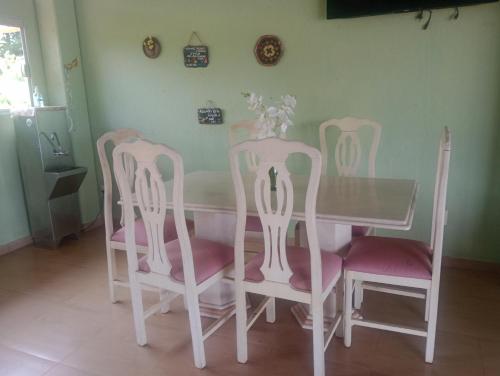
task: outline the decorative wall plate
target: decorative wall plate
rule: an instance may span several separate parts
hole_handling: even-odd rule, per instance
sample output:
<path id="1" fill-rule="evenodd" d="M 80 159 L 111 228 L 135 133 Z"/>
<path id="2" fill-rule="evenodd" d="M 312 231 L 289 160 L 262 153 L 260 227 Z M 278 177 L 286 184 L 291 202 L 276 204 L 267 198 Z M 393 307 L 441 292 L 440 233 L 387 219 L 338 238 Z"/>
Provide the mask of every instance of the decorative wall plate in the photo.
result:
<path id="1" fill-rule="evenodd" d="M 144 40 L 143 45 L 143 51 L 146 56 L 153 59 L 158 57 L 160 55 L 161 51 L 161 45 L 159 41 L 156 37 L 149 36 Z"/>
<path id="2" fill-rule="evenodd" d="M 283 48 L 280 40 L 277 36 L 271 35 L 264 35 L 259 38 L 255 46 L 254 53 L 257 60 L 261 65 L 268 66 L 273 66 L 277 64 L 282 56 L 283 52 Z"/>

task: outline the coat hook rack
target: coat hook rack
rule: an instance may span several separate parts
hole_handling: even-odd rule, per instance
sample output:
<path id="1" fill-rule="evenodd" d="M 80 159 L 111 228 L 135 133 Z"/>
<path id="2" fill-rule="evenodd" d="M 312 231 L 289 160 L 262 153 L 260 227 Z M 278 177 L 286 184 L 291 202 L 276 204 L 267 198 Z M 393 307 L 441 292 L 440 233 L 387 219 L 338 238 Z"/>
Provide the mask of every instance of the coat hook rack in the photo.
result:
<path id="1" fill-rule="evenodd" d="M 429 14 L 428 13 L 428 18 L 427 20 L 422 27 L 423 30 L 427 30 L 430 24 L 432 17 L 432 10 L 429 9 L 427 10 Z"/>
<path id="2" fill-rule="evenodd" d="M 460 8 L 456 7 L 455 6 L 454 13 L 450 15 L 449 19 L 452 20 L 456 20 L 458 19 L 460 14 L 459 9 Z"/>
<path id="3" fill-rule="evenodd" d="M 428 12 L 428 17 L 426 21 L 422 26 L 422 27 L 423 30 L 427 30 L 430 24 L 432 17 L 432 10 L 430 9 L 422 9 L 416 14 L 415 19 L 417 19 L 419 21 L 423 20 L 424 16 L 424 12 Z"/>

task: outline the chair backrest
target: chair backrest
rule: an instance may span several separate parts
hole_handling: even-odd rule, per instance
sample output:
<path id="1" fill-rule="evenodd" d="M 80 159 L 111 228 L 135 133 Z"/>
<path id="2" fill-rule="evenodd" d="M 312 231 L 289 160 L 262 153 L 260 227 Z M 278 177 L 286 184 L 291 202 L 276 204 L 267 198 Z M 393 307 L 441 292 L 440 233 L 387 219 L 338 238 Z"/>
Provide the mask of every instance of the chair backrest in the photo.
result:
<path id="1" fill-rule="evenodd" d="M 370 127 L 372 130 L 372 140 L 368 157 L 368 177 L 375 177 L 375 171 L 376 157 L 381 135 L 381 125 L 374 121 L 370 120 L 351 117 L 347 117 L 340 119 L 331 119 L 325 122 L 320 125 L 320 147 L 323 160 L 323 166 L 322 173 L 327 174 L 328 146 L 326 138 L 326 130 L 330 127 L 336 127 L 341 131 L 335 147 L 335 163 L 337 172 L 339 176 L 357 176 L 361 164 L 362 154 L 362 149 L 359 134 L 360 129 L 364 127 Z"/>
<path id="2" fill-rule="evenodd" d="M 116 147 L 113 153 L 114 170 L 117 182 L 121 189 L 125 218 L 126 245 L 130 272 L 133 273 L 137 271 L 137 252 L 136 248 L 134 218 L 135 218 L 134 203 L 139 208 L 146 231 L 148 246 L 147 260 L 151 273 L 159 274 L 170 277 L 172 266 L 165 252 L 164 226 L 167 209 L 172 207 L 177 235 L 181 249 L 185 282 L 195 284 L 191 245 L 186 224 L 183 200 L 183 185 L 184 177 L 183 160 L 179 153 L 163 144 L 156 144 L 143 140 L 139 140 L 131 143 L 123 143 Z M 160 157 L 165 157 L 171 161 L 173 172 L 172 197 L 168 200 L 164 180 L 157 164 Z M 135 178 L 133 190 L 129 183 L 129 177 L 127 173 L 127 157 L 132 158 L 136 167 L 134 172 Z"/>
<path id="3" fill-rule="evenodd" d="M 430 245 L 433 253 L 433 279 L 437 278 L 439 280 L 443 247 L 444 230 L 446 223 L 446 204 L 448 180 L 451 149 L 451 135 L 448 127 L 444 127 L 442 134 L 439 147 L 434 196 L 431 241 Z"/>
<path id="4" fill-rule="evenodd" d="M 235 145 L 244 140 L 253 140 L 257 138 L 258 130 L 255 120 L 248 120 L 237 123 L 230 126 L 229 131 L 229 141 L 231 146 Z M 248 171 L 255 172 L 257 169 L 258 161 L 255 155 L 249 152 L 245 152 L 244 156 L 246 165 Z M 243 135 L 243 140 L 241 138 Z"/>
<path id="5" fill-rule="evenodd" d="M 113 148 L 122 143 L 130 140 L 143 138 L 143 134 L 136 130 L 123 128 L 125 129 L 119 129 L 105 133 L 97 141 L 97 149 L 101 168 L 103 176 L 104 192 L 104 217 L 105 223 L 106 239 L 109 240 L 114 232 L 112 211 L 113 201 L 113 179 L 106 149 L 108 143 L 112 144 Z M 127 172 L 130 184 L 133 184 L 133 166 L 129 160 L 127 164 Z M 120 224 L 124 224 L 123 210 L 122 209 Z"/>
<path id="6" fill-rule="evenodd" d="M 305 201 L 305 218 L 311 261 L 312 285 L 313 291 L 321 291 L 321 260 L 316 225 L 316 203 L 321 173 L 321 154 L 317 149 L 300 142 L 288 141 L 277 138 L 270 138 L 261 140 L 247 141 L 232 147 L 230 154 L 231 169 L 237 202 L 237 219 L 235 249 L 235 259 L 237 278 L 243 278 L 244 260 L 243 261 L 245 229 L 247 212 L 247 204 L 245 188 L 239 164 L 239 154 L 243 152 L 250 152 L 255 154 L 259 160 L 253 188 L 255 204 L 263 227 L 264 241 L 264 261 L 260 269 L 265 279 L 269 281 L 288 284 L 292 273 L 287 258 L 286 249 L 287 231 L 293 211 L 294 197 L 294 189 L 290 174 L 286 166 L 286 162 L 290 154 L 298 153 L 307 156 L 311 162 L 311 168 Z M 272 192 L 269 171 L 273 166 L 277 170 L 276 183 L 276 191 Z"/>

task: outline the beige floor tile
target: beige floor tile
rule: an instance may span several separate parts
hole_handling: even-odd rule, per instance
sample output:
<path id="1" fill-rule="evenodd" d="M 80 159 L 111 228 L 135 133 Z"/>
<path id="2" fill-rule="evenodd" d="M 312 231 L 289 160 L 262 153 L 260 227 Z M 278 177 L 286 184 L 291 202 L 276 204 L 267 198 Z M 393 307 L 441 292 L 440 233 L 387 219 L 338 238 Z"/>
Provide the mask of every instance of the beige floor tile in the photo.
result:
<path id="1" fill-rule="evenodd" d="M 93 315 L 89 315 L 73 309 L 55 304 L 52 304 L 51 310 L 30 321 L 21 321 L 4 330 L 0 339 L 0 343 L 20 351 L 48 360 L 57 361 L 61 360 L 79 347 L 87 340 L 98 333 L 105 324 L 103 318 Z"/>
<path id="2" fill-rule="evenodd" d="M 132 320 L 118 321 L 104 328 L 101 332 L 63 360 L 62 363 L 76 368 L 90 371 L 100 375 L 116 374 L 125 375 L 142 375 L 146 370 L 153 372 L 172 365 L 180 370 L 193 368 L 193 364 L 191 352 L 191 342 L 189 332 L 155 327 L 148 327 L 148 345 L 144 347 L 137 346 Z"/>
<path id="3" fill-rule="evenodd" d="M 498 341 L 480 340 L 480 346 L 485 376 L 496 376 L 500 375 L 500 338 L 498 338 Z"/>
<path id="4" fill-rule="evenodd" d="M 330 344 L 326 352 L 326 357 L 327 361 L 337 361 L 348 364 L 358 365 L 369 368 L 371 365 L 371 360 L 377 351 L 380 338 L 383 333 L 379 331 L 354 326 L 352 336 L 352 343 L 350 348 L 346 348 L 344 345 L 343 338 L 335 338 Z"/>
<path id="5" fill-rule="evenodd" d="M 2 296 L 0 296 L 0 330 L 5 330 L 13 327 L 20 326 L 38 319 L 52 310 L 55 303 L 49 299 L 44 299 L 32 294 L 29 294 L 10 291 L 4 291 Z"/>
<path id="6" fill-rule="evenodd" d="M 53 367 L 55 363 L 29 355 L 19 351 L 14 350 L 4 346 L 0 345 L 0 375 L 5 376 L 39 376 L 44 374 L 48 370 Z"/>
<path id="7" fill-rule="evenodd" d="M 96 374 L 94 374 L 84 371 L 80 370 L 70 367 L 59 364 L 52 368 L 46 373 L 42 376 L 96 376 Z"/>

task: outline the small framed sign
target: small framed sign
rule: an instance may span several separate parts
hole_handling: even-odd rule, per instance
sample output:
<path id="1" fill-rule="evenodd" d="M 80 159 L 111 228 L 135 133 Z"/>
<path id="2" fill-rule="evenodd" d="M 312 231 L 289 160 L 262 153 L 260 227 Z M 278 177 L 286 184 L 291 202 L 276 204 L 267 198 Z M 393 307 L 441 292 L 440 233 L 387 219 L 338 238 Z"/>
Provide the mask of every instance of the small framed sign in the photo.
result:
<path id="1" fill-rule="evenodd" d="M 185 67 L 190 68 L 204 68 L 208 66 L 209 62 L 209 55 L 208 46 L 204 45 L 197 33 L 193 32 L 188 42 L 188 44 L 183 50 L 184 59 L 184 63 Z M 195 36 L 199 40 L 199 44 L 197 45 L 190 44 Z"/>
<path id="2" fill-rule="evenodd" d="M 203 68 L 208 66 L 209 62 L 208 47 L 206 46 L 186 46 L 183 51 L 184 51 L 184 63 L 187 68 Z"/>
<path id="3" fill-rule="evenodd" d="M 215 107 L 204 107 L 206 108 L 202 108 L 198 109 L 198 120 L 199 124 L 208 125 L 214 125 L 223 124 L 223 113 L 222 109 Z"/>

